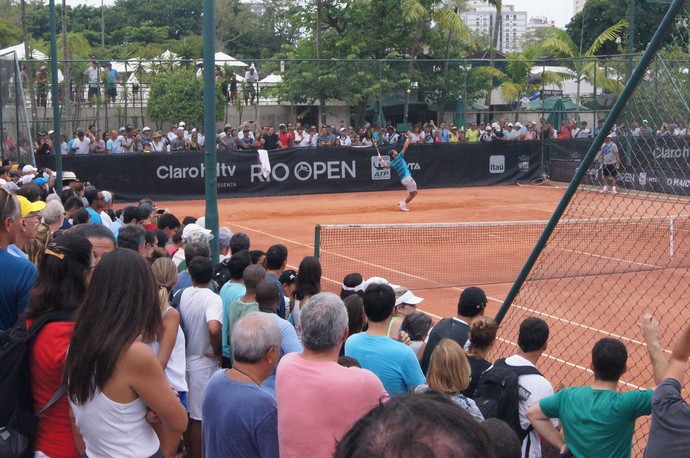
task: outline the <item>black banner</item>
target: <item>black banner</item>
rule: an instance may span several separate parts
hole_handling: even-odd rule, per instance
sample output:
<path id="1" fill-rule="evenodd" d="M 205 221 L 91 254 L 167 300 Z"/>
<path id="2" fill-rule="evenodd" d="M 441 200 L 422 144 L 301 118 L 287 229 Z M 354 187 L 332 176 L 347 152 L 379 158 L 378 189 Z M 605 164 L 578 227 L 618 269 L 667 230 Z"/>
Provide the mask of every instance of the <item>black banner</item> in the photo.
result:
<path id="1" fill-rule="evenodd" d="M 625 165 L 620 169 L 617 181 L 620 188 L 679 195 L 690 195 L 690 137 L 636 138 L 632 137 L 629 145 L 626 138 L 617 138 L 616 142 L 621 152 L 621 160 Z M 591 144 L 591 140 L 556 140 L 550 142 L 551 158 L 547 168 L 550 178 L 555 181 L 570 182 L 579 167 Z M 603 179 L 596 163 L 591 165 L 584 179 L 584 184 L 603 186 Z"/>
<path id="2" fill-rule="evenodd" d="M 267 179 L 263 177 L 256 152 L 224 152 L 217 155 L 217 177 L 218 194 L 220 198 L 388 190 L 402 189 L 396 172 L 380 166 L 375 148 L 355 148 L 333 147 L 279 150 L 269 152 L 271 172 Z M 406 154 L 406 161 L 420 189 L 508 184 L 534 179 L 541 174 L 540 142 L 496 142 L 488 144 L 455 144 L 417 145 L 410 147 Z M 203 152 L 161 154 L 63 156 L 63 170 L 73 171 L 81 181 L 89 181 L 97 187 L 113 191 L 120 200 L 137 200 L 145 196 L 159 200 L 203 199 L 205 170 Z M 36 157 L 38 167 L 54 167 L 54 157 Z M 381 156 L 386 157 L 391 146 L 380 147 Z"/>

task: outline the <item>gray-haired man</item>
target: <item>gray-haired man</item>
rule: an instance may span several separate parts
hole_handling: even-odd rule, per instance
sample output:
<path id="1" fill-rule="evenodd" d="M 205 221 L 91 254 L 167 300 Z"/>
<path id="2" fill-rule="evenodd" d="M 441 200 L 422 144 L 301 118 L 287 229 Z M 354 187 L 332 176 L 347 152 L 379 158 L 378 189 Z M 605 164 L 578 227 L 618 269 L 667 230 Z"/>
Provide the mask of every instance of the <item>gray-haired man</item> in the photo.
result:
<path id="1" fill-rule="evenodd" d="M 279 457 L 277 429 L 277 405 L 274 397 L 260 388 L 260 384 L 271 374 L 278 362 L 280 354 L 281 338 L 280 331 L 274 319 L 266 313 L 255 312 L 247 315 L 238 321 L 232 336 L 232 346 L 234 361 L 233 368 L 217 371 L 212 377 L 206 387 L 202 410 L 204 419 L 202 425 L 204 450 L 205 456 L 212 457 L 232 456 L 253 457 Z"/>
<path id="2" fill-rule="evenodd" d="M 303 353 L 289 353 L 282 358 L 277 370 L 276 385 L 276 397 L 279 407 L 278 422 L 281 458 L 311 456 L 332 456 L 337 443 L 355 422 L 388 395 L 380 380 L 372 373 L 364 369 L 343 367 L 337 364 L 340 349 L 348 335 L 348 315 L 344 304 L 337 295 L 330 293 L 320 293 L 310 298 L 301 311 L 301 317 Z"/>

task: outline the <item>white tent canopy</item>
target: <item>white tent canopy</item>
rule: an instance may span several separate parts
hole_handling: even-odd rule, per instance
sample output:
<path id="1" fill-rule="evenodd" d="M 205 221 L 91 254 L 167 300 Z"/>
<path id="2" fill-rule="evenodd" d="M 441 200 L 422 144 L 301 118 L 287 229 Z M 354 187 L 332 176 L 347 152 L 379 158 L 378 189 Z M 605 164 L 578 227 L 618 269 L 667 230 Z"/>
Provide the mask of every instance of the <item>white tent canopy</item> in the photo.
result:
<path id="1" fill-rule="evenodd" d="M 25 46 L 23 42 L 19 44 L 0 50 L 0 55 L 7 54 L 15 52 L 18 60 L 27 60 L 25 50 Z M 31 52 L 31 58 L 35 60 L 48 60 L 48 56 L 42 52 L 34 48 Z"/>
<path id="2" fill-rule="evenodd" d="M 271 74 L 267 76 L 264 79 L 260 80 L 260 84 L 270 85 L 274 85 L 282 82 L 283 81 L 281 76 L 279 75 Z"/>
<path id="3" fill-rule="evenodd" d="M 216 66 L 225 66 L 223 65 L 242 67 L 247 66 L 247 64 L 225 53 L 221 52 L 216 52 L 214 58 Z"/>

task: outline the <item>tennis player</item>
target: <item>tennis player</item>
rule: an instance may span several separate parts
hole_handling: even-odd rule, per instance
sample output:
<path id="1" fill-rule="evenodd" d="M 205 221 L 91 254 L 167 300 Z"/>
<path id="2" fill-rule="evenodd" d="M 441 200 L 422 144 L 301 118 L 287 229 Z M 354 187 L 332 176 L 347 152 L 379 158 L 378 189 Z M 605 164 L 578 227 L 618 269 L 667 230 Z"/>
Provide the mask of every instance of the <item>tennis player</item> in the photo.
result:
<path id="1" fill-rule="evenodd" d="M 388 153 L 392 159 L 389 163 L 384 159 L 380 157 L 380 162 L 382 166 L 388 169 L 392 166 L 401 179 L 401 184 L 407 189 L 408 193 L 407 197 L 402 201 L 399 202 L 400 211 L 409 212 L 407 205 L 417 194 L 417 185 L 415 181 L 412 177 L 408 166 L 405 160 L 404 155 L 410 143 L 410 139 L 408 138 L 399 154 L 396 150 L 392 150 Z"/>
<path id="2" fill-rule="evenodd" d="M 609 192 L 609 182 L 611 185 L 611 191 L 612 195 L 618 194 L 616 183 L 616 178 L 621 164 L 620 157 L 617 145 L 612 140 L 611 135 L 608 135 L 598 155 L 598 159 L 602 165 L 602 171 L 604 182 L 604 187 L 598 192 L 605 194 Z"/>

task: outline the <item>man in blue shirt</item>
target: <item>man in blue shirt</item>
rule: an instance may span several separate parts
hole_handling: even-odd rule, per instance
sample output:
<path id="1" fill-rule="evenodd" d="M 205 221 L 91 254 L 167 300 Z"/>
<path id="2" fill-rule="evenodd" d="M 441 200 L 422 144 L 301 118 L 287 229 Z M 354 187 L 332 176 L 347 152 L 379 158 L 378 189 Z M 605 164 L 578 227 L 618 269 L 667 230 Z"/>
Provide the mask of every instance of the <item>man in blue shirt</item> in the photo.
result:
<path id="1" fill-rule="evenodd" d="M 7 252 L 8 245 L 15 243 L 20 229 L 21 212 L 19 203 L 17 198 L 3 189 L 0 189 L 0 318 L 0 330 L 11 328 L 17 320 L 20 313 L 26 309 L 32 289 L 38 273 L 35 265 L 25 259 L 17 257 Z"/>
<path id="2" fill-rule="evenodd" d="M 88 187 L 84 195 L 89 205 L 86 209 L 89 213 L 91 218 L 90 219 L 91 224 L 102 224 L 102 219 L 100 215 L 101 211 L 105 210 L 105 199 L 103 193 L 99 190 L 93 187 Z"/>
<path id="3" fill-rule="evenodd" d="M 408 190 L 408 195 L 404 200 L 399 202 L 400 211 L 409 212 L 407 205 L 417 194 L 417 185 L 415 181 L 412 177 L 408 166 L 405 160 L 404 155 L 410 143 L 410 139 L 408 139 L 399 153 L 395 150 L 391 150 L 389 154 L 391 159 L 390 162 L 386 162 L 384 158 L 379 159 L 384 168 L 393 168 L 399 176 L 401 180 L 401 184 Z"/>

